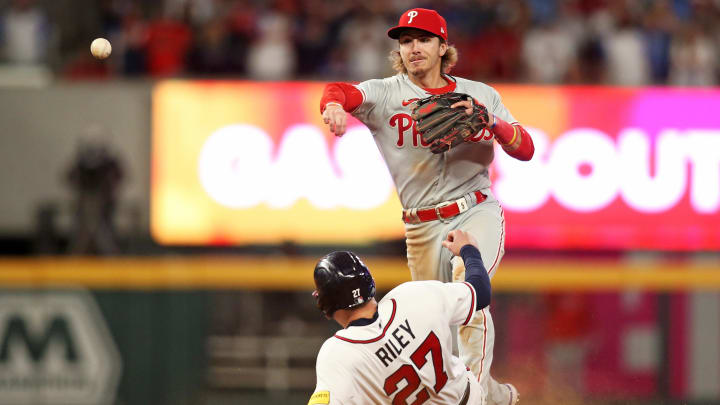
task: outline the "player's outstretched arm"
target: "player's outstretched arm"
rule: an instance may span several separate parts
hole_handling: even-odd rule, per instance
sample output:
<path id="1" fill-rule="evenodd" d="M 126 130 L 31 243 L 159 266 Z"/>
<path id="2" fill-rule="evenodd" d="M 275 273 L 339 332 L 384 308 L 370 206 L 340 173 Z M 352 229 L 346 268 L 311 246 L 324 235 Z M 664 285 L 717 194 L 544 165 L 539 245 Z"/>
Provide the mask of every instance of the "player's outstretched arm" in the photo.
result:
<path id="1" fill-rule="evenodd" d="M 320 111 L 323 117 L 324 123 L 328 125 L 330 131 L 337 136 L 341 136 L 346 132 L 347 118 L 347 112 L 351 112 L 357 108 L 363 101 L 363 95 L 354 85 L 338 82 L 326 84 L 320 103 Z"/>
<path id="2" fill-rule="evenodd" d="M 477 295 L 476 310 L 482 309 L 490 304 L 491 292 L 490 280 L 478 249 L 477 248 L 477 242 L 473 236 L 466 232 L 461 230 L 454 230 L 449 232 L 447 238 L 442 242 L 443 246 L 449 249 L 454 255 L 462 257 L 465 267 L 465 281 L 472 285 Z"/>

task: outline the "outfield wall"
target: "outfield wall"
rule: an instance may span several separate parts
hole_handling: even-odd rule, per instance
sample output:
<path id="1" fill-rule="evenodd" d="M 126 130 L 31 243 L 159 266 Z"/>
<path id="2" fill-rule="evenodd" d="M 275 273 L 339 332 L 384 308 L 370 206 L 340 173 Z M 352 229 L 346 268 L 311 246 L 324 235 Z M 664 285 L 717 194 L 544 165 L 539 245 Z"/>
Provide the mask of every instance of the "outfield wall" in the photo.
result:
<path id="1" fill-rule="evenodd" d="M 19 404 L 93 403 L 218 404 L 227 402 L 248 403 L 259 400 L 280 403 L 304 402 L 314 388 L 314 358 L 323 341 L 338 328 L 320 315 L 311 296 L 313 258 L 277 259 L 254 257 L 157 257 L 106 259 L 58 258 L 0 259 L 0 396 Z M 530 403 L 659 403 L 720 403 L 720 279 L 717 261 L 657 263 L 562 260 L 532 262 L 507 258 L 494 279 L 493 311 L 497 332 L 493 375 L 517 383 Z M 377 277 L 380 296 L 395 285 L 409 279 L 403 259 L 368 258 L 367 262 Z"/>

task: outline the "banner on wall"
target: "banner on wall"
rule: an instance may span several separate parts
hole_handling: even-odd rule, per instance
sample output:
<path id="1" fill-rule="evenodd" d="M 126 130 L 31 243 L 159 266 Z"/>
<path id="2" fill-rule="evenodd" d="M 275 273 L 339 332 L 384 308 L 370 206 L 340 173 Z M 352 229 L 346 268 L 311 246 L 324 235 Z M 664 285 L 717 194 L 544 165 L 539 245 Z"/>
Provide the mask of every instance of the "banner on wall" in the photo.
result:
<path id="1" fill-rule="evenodd" d="M 304 82 L 240 82 L 168 81 L 157 84 L 153 96 L 152 206 L 151 213 L 152 234 L 162 244 L 230 244 L 275 243 L 290 240 L 302 243 L 355 243 L 404 237 L 400 205 L 390 176 L 367 127 L 352 118 L 346 135 L 337 139 L 326 130 L 317 108 L 324 84 Z M 537 150 L 531 162 L 516 161 L 498 148 L 491 172 L 493 189 L 506 211 L 506 246 L 536 248 L 712 250 L 720 248 L 720 114 L 720 91 L 660 88 L 632 88 L 497 86 L 506 106 L 530 130 Z M 410 123 L 388 122 L 398 129 L 398 147 L 411 147 L 416 142 Z"/>
<path id="2" fill-rule="evenodd" d="M 0 396 L 2 404 L 89 404 L 112 403 L 114 400 L 122 366 L 119 354 L 103 318 L 92 296 L 83 289 L 57 292 L 11 292 L 3 291 L 0 295 Z"/>

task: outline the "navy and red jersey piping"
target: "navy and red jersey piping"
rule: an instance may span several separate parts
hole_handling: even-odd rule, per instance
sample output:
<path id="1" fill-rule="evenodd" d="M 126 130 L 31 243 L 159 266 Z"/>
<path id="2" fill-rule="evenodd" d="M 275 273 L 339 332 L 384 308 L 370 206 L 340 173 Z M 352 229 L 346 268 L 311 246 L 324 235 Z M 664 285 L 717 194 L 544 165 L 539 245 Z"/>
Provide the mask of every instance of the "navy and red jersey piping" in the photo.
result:
<path id="1" fill-rule="evenodd" d="M 393 321 L 396 313 L 397 305 L 395 299 L 391 299 L 393 306 L 392 312 L 390 317 L 381 334 L 375 338 L 367 340 L 356 340 L 343 337 L 336 334 L 334 337 L 347 342 L 357 344 L 366 344 L 375 342 L 383 338 Z"/>
<path id="2" fill-rule="evenodd" d="M 476 295 L 474 287 L 467 282 L 463 283 L 468 286 L 470 288 L 472 297 L 471 302 L 470 310 L 466 319 L 462 324 L 464 326 L 468 324 L 472 317 L 472 316 L 476 309 Z"/>

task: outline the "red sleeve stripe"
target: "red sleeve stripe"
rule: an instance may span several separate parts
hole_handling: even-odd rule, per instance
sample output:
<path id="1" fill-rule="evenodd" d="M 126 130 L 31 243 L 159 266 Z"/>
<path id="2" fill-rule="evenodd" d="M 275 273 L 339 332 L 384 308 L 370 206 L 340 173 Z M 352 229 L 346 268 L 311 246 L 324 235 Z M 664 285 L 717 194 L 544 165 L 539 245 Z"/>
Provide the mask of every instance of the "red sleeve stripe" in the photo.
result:
<path id="1" fill-rule="evenodd" d="M 470 321 L 472 316 L 475 311 L 476 304 L 476 300 L 475 291 L 473 287 L 469 283 L 465 282 L 463 283 L 468 286 L 471 291 L 471 295 L 472 297 L 470 310 L 466 319 L 462 324 L 463 326 L 468 324 Z"/>
<path id="2" fill-rule="evenodd" d="M 393 306 L 392 312 L 390 317 L 381 334 L 375 338 L 368 340 L 355 340 L 343 337 L 336 334 L 333 336 L 339 339 L 350 343 L 359 344 L 364 344 L 376 342 L 384 337 L 388 329 L 392 323 L 394 319 L 397 307 L 395 299 L 391 299 Z"/>

